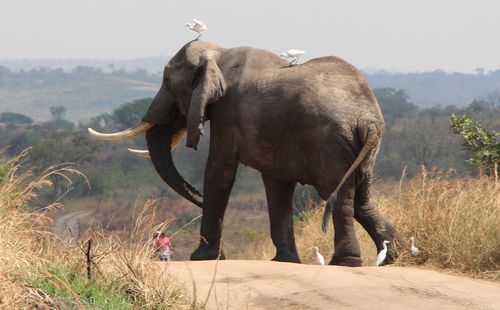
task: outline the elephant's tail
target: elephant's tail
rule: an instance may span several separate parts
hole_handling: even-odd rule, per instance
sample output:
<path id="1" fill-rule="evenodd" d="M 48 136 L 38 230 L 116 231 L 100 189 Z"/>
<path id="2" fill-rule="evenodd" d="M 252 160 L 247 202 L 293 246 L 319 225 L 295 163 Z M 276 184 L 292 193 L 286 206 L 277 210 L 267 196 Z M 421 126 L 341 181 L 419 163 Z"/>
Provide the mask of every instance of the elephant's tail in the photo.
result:
<path id="1" fill-rule="evenodd" d="M 323 234 L 327 232 L 328 223 L 331 216 L 338 192 L 345 182 L 358 167 L 365 159 L 367 155 L 378 147 L 382 133 L 378 126 L 374 123 L 372 123 L 367 125 L 363 130 L 365 134 L 365 139 L 364 144 L 356 159 L 355 160 L 343 177 L 333 193 L 330 196 L 326 204 L 322 222 L 322 228 Z"/>

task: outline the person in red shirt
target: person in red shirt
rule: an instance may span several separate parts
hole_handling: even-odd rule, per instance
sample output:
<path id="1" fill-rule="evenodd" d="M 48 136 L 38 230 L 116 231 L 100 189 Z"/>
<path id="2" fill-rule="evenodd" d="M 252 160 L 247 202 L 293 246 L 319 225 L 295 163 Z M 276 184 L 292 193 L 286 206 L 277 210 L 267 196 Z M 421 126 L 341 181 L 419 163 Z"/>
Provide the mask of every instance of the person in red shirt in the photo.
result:
<path id="1" fill-rule="evenodd" d="M 170 261 L 171 257 L 171 242 L 169 238 L 162 231 L 156 239 L 155 243 L 156 253 L 161 261 Z"/>

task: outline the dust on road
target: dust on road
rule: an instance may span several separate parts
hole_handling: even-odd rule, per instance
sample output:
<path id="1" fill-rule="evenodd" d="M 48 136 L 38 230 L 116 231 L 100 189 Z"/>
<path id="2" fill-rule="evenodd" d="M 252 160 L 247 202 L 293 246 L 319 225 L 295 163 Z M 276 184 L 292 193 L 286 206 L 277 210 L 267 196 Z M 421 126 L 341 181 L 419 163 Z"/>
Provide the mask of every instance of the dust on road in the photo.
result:
<path id="1" fill-rule="evenodd" d="M 187 295 L 203 305 L 210 290 L 207 306 L 208 309 L 366 309 L 372 310 L 382 309 L 500 309 L 500 284 L 439 273 L 434 271 L 403 267 L 362 267 L 358 268 L 296 264 L 265 261 L 226 260 L 226 261 L 177 262 L 163 263 L 167 276 L 174 279 L 177 285 L 183 287 Z M 194 294 L 193 286 L 197 287 Z"/>

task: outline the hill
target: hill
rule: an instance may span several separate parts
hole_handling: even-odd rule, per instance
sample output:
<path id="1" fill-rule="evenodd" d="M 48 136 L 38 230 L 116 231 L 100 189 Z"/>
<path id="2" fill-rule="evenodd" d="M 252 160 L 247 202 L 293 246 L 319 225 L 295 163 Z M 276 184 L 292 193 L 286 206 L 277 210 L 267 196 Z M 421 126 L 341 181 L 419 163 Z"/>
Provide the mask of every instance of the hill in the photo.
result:
<path id="1" fill-rule="evenodd" d="M 448 73 L 441 70 L 431 72 L 415 73 L 395 73 L 383 72 L 368 74 L 364 74 L 372 88 L 389 88 L 404 89 L 414 103 L 419 107 L 426 107 L 454 105 L 458 107 L 463 107 L 471 103 L 473 100 L 492 93 L 500 92 L 500 70 L 493 71 L 486 74 Z"/>
<path id="2" fill-rule="evenodd" d="M 109 112 L 123 103 L 134 99 L 153 96 L 159 87 L 161 76 L 160 72 L 168 58 L 162 56 L 138 59 L 124 60 L 111 59 L 107 60 L 86 59 L 74 60 L 0 60 L 0 112 L 13 112 L 25 114 L 37 121 L 45 121 L 50 118 L 49 107 L 54 106 L 64 106 L 67 112 L 66 117 L 72 121 L 82 120 L 102 113 Z M 477 74 L 449 73 L 439 70 L 431 72 L 416 73 L 364 72 L 371 88 L 387 88 L 404 89 L 414 104 L 419 107 L 448 106 L 465 107 L 475 99 L 494 93 L 500 93 L 500 70 Z"/>
<path id="3" fill-rule="evenodd" d="M 54 106 L 64 106 L 67 112 L 65 117 L 72 121 L 86 119 L 104 112 L 108 112 L 125 102 L 138 98 L 151 96 L 158 90 L 158 84 L 161 79 L 159 75 L 151 75 L 144 70 L 138 70 L 134 72 L 120 71 L 115 71 L 111 73 L 106 73 L 99 69 L 86 67 L 78 67 L 69 72 L 65 72 L 61 69 L 48 69 L 40 68 L 29 71 L 13 72 L 5 67 L 0 67 L 0 112 L 13 112 L 25 114 L 37 121 L 44 121 L 50 119 L 49 107 Z"/>
<path id="4" fill-rule="evenodd" d="M 97 68 L 106 72 L 119 71 L 127 71 L 132 72 L 138 69 L 145 70 L 150 73 L 157 73 L 162 71 L 164 64 L 168 61 L 169 57 L 165 56 L 157 56 L 153 57 L 149 57 L 126 59 L 99 59 L 93 58 L 71 59 L 59 59 L 55 58 L 51 59 L 0 59 L 0 66 L 4 66 L 15 72 L 28 71 L 39 68 L 61 69 L 67 72 L 71 71 L 80 66 L 95 68 Z"/>

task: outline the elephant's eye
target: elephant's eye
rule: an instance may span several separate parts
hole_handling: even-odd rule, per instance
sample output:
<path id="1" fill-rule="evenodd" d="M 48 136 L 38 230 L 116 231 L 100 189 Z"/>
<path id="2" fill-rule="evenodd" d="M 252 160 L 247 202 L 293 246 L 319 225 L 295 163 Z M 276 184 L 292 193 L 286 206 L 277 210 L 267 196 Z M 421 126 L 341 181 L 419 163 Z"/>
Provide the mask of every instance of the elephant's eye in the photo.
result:
<path id="1" fill-rule="evenodd" d="M 170 79 L 168 77 L 164 77 L 164 82 L 167 87 L 170 87 L 171 83 Z"/>
<path id="2" fill-rule="evenodd" d="M 201 79 L 202 75 L 202 68 L 198 68 L 195 72 L 192 82 L 192 85 L 191 85 L 193 89 L 197 86 Z"/>

